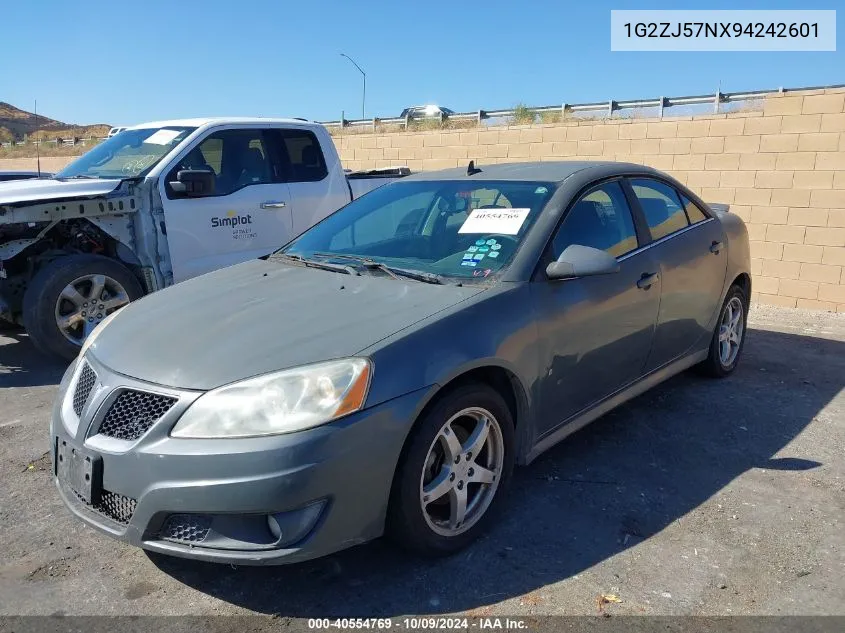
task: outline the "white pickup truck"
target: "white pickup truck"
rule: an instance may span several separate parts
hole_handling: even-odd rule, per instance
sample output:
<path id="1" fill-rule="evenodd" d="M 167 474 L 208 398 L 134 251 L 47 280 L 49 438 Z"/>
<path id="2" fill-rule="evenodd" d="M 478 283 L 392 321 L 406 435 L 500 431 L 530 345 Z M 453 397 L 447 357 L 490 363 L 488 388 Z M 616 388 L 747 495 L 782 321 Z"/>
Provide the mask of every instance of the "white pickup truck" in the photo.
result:
<path id="1" fill-rule="evenodd" d="M 145 294 L 215 269 L 267 255 L 361 194 L 409 173 L 404 169 L 356 174 L 345 174 L 329 134 L 321 125 L 297 119 L 270 119 L 221 118 L 165 121 L 134 126 L 102 142 L 51 178 L 0 183 L 0 323 L 23 325 L 37 348 L 46 353 L 72 358 L 90 331 L 110 313 Z"/>

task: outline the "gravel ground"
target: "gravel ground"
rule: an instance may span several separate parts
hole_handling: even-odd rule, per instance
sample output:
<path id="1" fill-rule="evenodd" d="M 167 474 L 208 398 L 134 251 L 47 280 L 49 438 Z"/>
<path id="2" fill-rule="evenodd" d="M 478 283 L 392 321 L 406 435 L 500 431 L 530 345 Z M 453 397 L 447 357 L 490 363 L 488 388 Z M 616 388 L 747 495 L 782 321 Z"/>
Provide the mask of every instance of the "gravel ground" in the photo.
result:
<path id="1" fill-rule="evenodd" d="M 596 614 L 598 596 L 612 593 L 623 602 L 603 605 L 604 611 L 617 615 L 845 614 L 845 461 L 845 315 L 761 307 L 752 310 L 745 356 L 734 377 L 719 382 L 688 373 L 677 377 L 597 421 L 516 473 L 507 517 L 485 538 L 452 559 L 430 562 L 414 559 L 379 541 L 322 560 L 291 567 L 237 568 L 155 557 L 105 538 L 71 517 L 61 503 L 50 480 L 47 423 L 56 385 L 63 368 L 38 356 L 22 334 L 0 338 L 0 614 L 275 614 L 294 617 L 375 617 L 463 612 L 472 615 Z"/>

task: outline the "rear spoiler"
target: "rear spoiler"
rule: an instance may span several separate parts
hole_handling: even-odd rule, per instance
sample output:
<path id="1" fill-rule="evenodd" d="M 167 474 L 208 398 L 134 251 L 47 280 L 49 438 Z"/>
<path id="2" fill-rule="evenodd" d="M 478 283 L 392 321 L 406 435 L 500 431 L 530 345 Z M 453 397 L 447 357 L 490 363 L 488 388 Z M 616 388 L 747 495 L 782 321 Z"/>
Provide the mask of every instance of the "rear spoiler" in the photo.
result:
<path id="1" fill-rule="evenodd" d="M 708 206 L 717 214 L 722 214 L 730 212 L 730 204 L 718 203 L 708 203 Z"/>
<path id="2" fill-rule="evenodd" d="M 411 174 L 411 170 L 405 166 L 377 169 L 355 171 L 349 170 L 344 170 L 348 178 L 353 179 L 380 178 L 389 177 L 403 177 Z"/>

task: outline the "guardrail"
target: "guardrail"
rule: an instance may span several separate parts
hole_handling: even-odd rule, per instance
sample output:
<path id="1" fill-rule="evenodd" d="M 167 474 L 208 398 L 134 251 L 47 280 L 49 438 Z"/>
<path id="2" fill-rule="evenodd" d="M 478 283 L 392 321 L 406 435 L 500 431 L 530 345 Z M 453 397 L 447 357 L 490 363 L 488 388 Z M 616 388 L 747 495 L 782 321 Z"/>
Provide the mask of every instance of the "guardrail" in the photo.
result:
<path id="1" fill-rule="evenodd" d="M 106 137 L 92 137 L 87 138 L 75 137 L 67 138 L 59 137 L 51 139 L 26 139 L 18 141 L 7 141 L 0 143 L 0 147 L 7 148 L 29 145 L 69 146 L 81 145 L 84 146 L 90 143 L 104 140 Z"/>
<path id="2" fill-rule="evenodd" d="M 714 113 L 736 109 L 729 106 L 760 100 L 769 96 L 799 91 L 840 88 L 845 87 L 845 83 L 835 85 L 728 93 L 717 91 L 711 94 L 675 97 L 660 97 L 648 99 L 619 101 L 615 100 L 587 103 L 554 105 L 535 107 L 520 106 L 510 109 L 489 110 L 429 116 L 414 116 L 348 120 L 343 117 L 339 120 L 321 121 L 322 125 L 331 128 L 351 128 L 384 125 L 396 125 L 408 128 L 414 121 L 427 120 L 438 120 L 442 123 L 449 121 L 474 121 L 480 125 L 486 120 L 493 119 L 526 117 L 536 119 L 551 114 L 557 115 L 561 118 L 598 116 L 611 117 L 615 115 L 624 115 L 625 111 L 655 109 L 656 117 L 663 118 L 669 109 L 691 106 L 711 106 Z"/>
<path id="3" fill-rule="evenodd" d="M 547 115 L 556 115 L 562 119 L 568 117 L 623 116 L 626 111 L 643 111 L 650 108 L 655 110 L 655 116 L 660 117 L 678 115 L 677 110 L 690 107 L 705 111 L 712 106 L 712 112 L 729 111 L 742 104 L 763 99 L 769 96 L 801 91 L 844 88 L 845 84 L 728 93 L 716 92 L 711 94 L 675 97 L 660 97 L 648 99 L 567 104 L 532 107 L 520 106 L 510 109 L 484 110 L 446 115 L 442 113 L 434 116 L 413 116 L 348 120 L 343 117 L 338 120 L 318 122 L 329 128 L 361 128 L 370 126 L 374 129 L 381 125 L 397 125 L 406 129 L 416 121 L 438 121 L 442 124 L 451 121 L 476 122 L 479 126 L 485 121 L 499 119 L 510 119 L 521 117 L 540 119 Z M 38 144 L 71 146 L 101 141 L 106 137 L 58 138 L 1 142 L 0 146 L 5 148 L 30 144 Z"/>

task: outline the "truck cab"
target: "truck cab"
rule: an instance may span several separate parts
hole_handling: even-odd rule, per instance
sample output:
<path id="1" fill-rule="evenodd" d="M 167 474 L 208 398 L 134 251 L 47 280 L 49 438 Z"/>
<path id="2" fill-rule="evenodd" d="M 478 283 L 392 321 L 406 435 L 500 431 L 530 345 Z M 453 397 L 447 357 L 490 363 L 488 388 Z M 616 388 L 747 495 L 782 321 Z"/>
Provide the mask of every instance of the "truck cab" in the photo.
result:
<path id="1" fill-rule="evenodd" d="M 125 304 L 153 291 L 229 265 L 268 255 L 353 199 L 353 188 L 326 129 L 319 124 L 297 119 L 220 118 L 161 121 L 130 127 L 102 142 L 50 179 L 0 183 L 0 320 L 25 326 L 35 346 L 47 353 L 72 358 L 95 326 Z M 356 197 L 407 172 L 363 175 L 354 188 Z"/>

